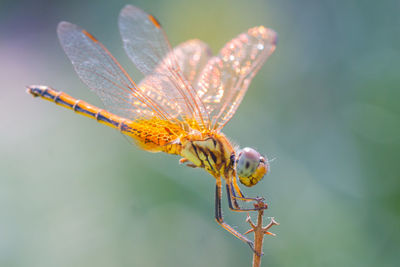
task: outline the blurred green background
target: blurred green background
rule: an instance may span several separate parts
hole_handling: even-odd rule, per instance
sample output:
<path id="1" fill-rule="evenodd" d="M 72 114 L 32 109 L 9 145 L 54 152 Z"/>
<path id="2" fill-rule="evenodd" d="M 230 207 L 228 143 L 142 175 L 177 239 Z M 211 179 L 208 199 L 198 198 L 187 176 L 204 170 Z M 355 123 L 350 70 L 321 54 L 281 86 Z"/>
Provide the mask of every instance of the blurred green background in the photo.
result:
<path id="1" fill-rule="evenodd" d="M 204 171 L 179 166 L 177 157 L 145 152 L 131 145 L 117 132 L 48 102 L 33 98 L 25 93 L 25 85 L 46 84 L 97 105 L 102 104 L 80 81 L 58 43 L 55 29 L 59 21 L 67 20 L 86 28 L 105 44 L 138 82 L 141 78 L 123 51 L 117 24 L 118 11 L 127 3 L 134 4 L 155 15 L 163 25 L 173 46 L 192 37 L 207 41 L 215 53 L 229 40 L 252 26 L 263 25 L 275 29 L 279 36 L 278 48 L 255 78 L 238 112 L 223 131 L 236 143 L 256 148 L 274 160 L 271 164 L 271 172 L 258 186 L 244 190 L 248 196 L 264 195 L 270 204 L 266 216 L 273 216 L 282 224 L 272 230 L 278 237 L 266 237 L 263 266 L 398 266 L 400 259 L 400 29 L 400 1 L 278 1 L 205 1 L 170 0 L 166 1 L 4 1 L 0 3 L 0 113 L 0 266 L 250 266 L 251 257 L 249 248 L 217 225 L 214 220 L 214 179 Z M 242 232 L 246 231 L 245 214 L 232 214 L 224 203 L 226 220 Z"/>

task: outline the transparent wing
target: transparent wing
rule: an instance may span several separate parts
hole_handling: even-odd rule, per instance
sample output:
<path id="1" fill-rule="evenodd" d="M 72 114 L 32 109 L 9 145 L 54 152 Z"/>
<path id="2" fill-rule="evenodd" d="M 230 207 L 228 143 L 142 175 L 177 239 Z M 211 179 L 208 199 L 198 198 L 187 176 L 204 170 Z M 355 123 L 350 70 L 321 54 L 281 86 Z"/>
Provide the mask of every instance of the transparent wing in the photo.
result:
<path id="1" fill-rule="evenodd" d="M 163 82 L 160 78 L 166 77 L 158 74 L 165 72 L 166 66 L 171 60 L 172 56 L 179 65 L 182 74 L 189 84 L 196 84 L 203 68 L 211 57 L 212 53 L 207 44 L 197 39 L 184 42 L 176 47 L 158 64 L 153 73 L 147 76 L 140 82 L 139 87 L 143 91 L 149 92 L 151 96 L 156 95 L 161 95 L 165 94 L 165 88 L 162 86 L 166 83 L 169 83 L 169 80 Z M 168 99 L 168 93 L 165 97 Z"/>
<path id="2" fill-rule="evenodd" d="M 170 52 L 167 57 L 174 57 L 179 66 L 182 73 L 188 82 L 192 85 L 196 84 L 202 71 L 204 67 L 212 56 L 212 53 L 210 49 L 207 44 L 197 39 L 193 39 L 180 44 L 174 48 L 172 53 Z M 170 59 L 164 59 L 162 64 L 158 65 L 154 72 L 161 72 L 161 70 L 165 68 L 166 63 L 170 61 Z"/>
<path id="3" fill-rule="evenodd" d="M 158 96 L 170 104 L 179 108 L 173 116 L 180 116 L 183 121 L 189 120 L 198 122 L 200 128 L 208 128 L 204 119 L 208 115 L 202 102 L 189 82 L 182 71 L 180 66 L 177 61 L 165 34 L 159 23 L 153 16 L 146 13 L 140 9 L 130 5 L 126 5 L 121 11 L 119 18 L 119 26 L 125 50 L 128 55 L 136 66 L 146 77 L 146 83 L 141 88 L 146 94 L 151 95 Z"/>
<path id="4" fill-rule="evenodd" d="M 198 95 L 202 100 L 211 119 L 211 129 L 221 130 L 235 113 L 243 98 L 252 79 L 269 56 L 275 49 L 277 37 L 274 31 L 262 26 L 258 26 L 250 29 L 246 32 L 239 35 L 224 46 L 218 55 L 210 59 L 208 63 L 204 68 L 196 86 Z"/>
<path id="5" fill-rule="evenodd" d="M 89 33 L 76 25 L 66 22 L 61 22 L 58 26 L 57 33 L 62 46 L 65 52 L 71 61 L 77 73 L 83 82 L 99 96 L 108 110 L 116 114 L 133 120 L 133 119 L 157 117 L 161 119 L 170 119 L 170 111 L 175 108 L 165 104 L 161 101 L 150 98 L 145 92 L 140 90 L 137 86 L 108 50 Z"/>

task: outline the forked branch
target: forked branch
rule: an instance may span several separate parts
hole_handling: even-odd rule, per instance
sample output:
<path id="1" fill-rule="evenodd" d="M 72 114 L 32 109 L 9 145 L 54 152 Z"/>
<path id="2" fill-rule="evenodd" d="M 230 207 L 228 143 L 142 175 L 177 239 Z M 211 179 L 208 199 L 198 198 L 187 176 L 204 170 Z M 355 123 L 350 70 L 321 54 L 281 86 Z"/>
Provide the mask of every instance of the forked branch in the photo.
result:
<path id="1" fill-rule="evenodd" d="M 268 206 L 261 200 L 254 204 L 255 208 L 258 208 L 258 213 L 257 222 L 256 226 L 251 219 L 249 214 L 245 220 L 250 224 L 251 228 L 245 234 L 252 232 L 254 232 L 254 249 L 252 267 L 259 267 L 261 263 L 262 249 L 264 237 L 266 235 L 270 235 L 275 236 L 275 234 L 268 231 L 271 227 L 275 225 L 280 225 L 272 217 L 268 225 L 263 228 L 263 217 L 264 211 Z"/>

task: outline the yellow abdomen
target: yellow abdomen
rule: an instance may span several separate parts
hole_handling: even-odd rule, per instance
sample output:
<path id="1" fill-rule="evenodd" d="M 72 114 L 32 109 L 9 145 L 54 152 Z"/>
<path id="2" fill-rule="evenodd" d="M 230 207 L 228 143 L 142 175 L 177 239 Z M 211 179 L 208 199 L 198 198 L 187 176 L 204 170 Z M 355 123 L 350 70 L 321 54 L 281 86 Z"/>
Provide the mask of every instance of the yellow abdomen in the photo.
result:
<path id="1" fill-rule="evenodd" d="M 46 86 L 28 86 L 28 92 L 34 96 L 43 98 L 66 108 L 72 109 L 77 113 L 86 116 L 110 127 L 118 129 L 123 133 L 133 138 L 141 148 L 149 151 L 158 152 L 162 151 L 172 154 L 179 154 L 180 150 L 178 146 L 171 143 L 186 132 L 178 125 L 170 121 L 157 118 L 132 120 L 127 119 L 111 113 L 105 110 L 92 105 L 84 101 L 72 97 L 65 93 L 53 89 Z"/>

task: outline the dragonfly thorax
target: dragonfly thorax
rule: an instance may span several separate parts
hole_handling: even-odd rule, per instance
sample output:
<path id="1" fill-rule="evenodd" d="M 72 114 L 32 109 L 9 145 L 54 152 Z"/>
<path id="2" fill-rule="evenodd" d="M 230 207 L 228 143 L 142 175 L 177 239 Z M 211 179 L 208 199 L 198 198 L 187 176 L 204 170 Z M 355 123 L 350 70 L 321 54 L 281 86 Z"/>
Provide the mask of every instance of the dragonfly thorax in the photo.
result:
<path id="1" fill-rule="evenodd" d="M 180 154 L 183 158 L 183 159 L 191 162 L 190 166 L 204 168 L 215 177 L 220 176 L 228 177 L 234 173 L 233 165 L 234 167 L 234 150 L 232 146 L 224 135 L 215 133 L 208 133 L 201 135 L 189 135 L 186 137 L 181 139 L 182 149 Z"/>

